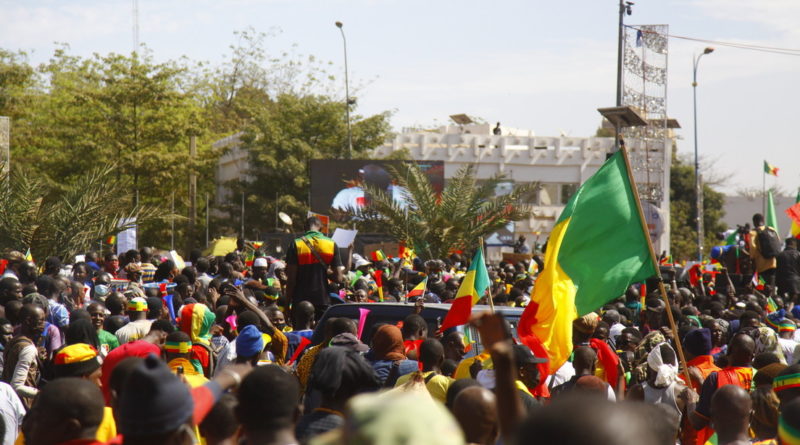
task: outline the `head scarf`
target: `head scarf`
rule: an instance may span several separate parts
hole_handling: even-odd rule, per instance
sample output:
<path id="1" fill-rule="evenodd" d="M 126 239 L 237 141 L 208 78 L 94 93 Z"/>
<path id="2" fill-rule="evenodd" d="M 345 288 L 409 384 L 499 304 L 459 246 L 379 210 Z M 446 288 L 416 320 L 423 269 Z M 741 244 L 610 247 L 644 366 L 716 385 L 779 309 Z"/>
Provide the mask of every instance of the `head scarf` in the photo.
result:
<path id="1" fill-rule="evenodd" d="M 265 344 L 261 333 L 255 325 L 249 325 L 244 327 L 236 338 L 236 352 L 238 356 L 245 357 L 252 357 L 260 354 L 263 350 Z"/>
<path id="2" fill-rule="evenodd" d="M 383 325 L 374 333 L 372 341 L 372 355 L 375 360 L 389 360 L 394 361 L 406 359 L 401 329 L 393 325 Z"/>
<path id="3" fill-rule="evenodd" d="M 209 332 L 216 318 L 215 314 L 205 305 L 197 303 L 184 305 L 180 313 L 179 326 L 180 330 L 189 335 L 193 344 L 201 344 L 209 346 L 211 336 Z"/>
<path id="4" fill-rule="evenodd" d="M 769 352 L 775 354 L 779 359 L 781 364 L 787 364 L 785 357 L 780 346 L 776 332 L 768 327 L 758 327 L 759 334 L 756 340 L 755 356 L 765 352 Z"/>
<path id="5" fill-rule="evenodd" d="M 596 313 L 592 312 L 581 317 L 577 319 L 573 322 L 573 327 L 580 332 L 586 334 L 593 334 L 597 327 L 600 321 L 600 317 Z"/>
<path id="6" fill-rule="evenodd" d="M 678 380 L 678 367 L 676 363 L 665 363 L 662 357 L 661 350 L 662 344 L 672 349 L 667 342 L 657 345 L 652 349 L 648 355 L 647 360 L 648 367 L 657 373 L 655 381 L 655 385 L 662 387 L 670 385 Z"/>
<path id="7" fill-rule="evenodd" d="M 691 331 L 684 336 L 683 343 L 685 350 L 695 356 L 709 355 L 712 348 L 711 331 L 707 328 L 703 328 L 697 329 Z"/>

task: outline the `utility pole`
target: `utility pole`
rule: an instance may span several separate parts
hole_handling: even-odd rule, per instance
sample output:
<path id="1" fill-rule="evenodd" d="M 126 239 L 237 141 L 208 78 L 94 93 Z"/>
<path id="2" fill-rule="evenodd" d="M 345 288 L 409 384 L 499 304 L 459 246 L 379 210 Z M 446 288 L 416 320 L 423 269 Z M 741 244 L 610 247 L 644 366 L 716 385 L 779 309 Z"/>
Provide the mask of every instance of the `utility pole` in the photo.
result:
<path id="1" fill-rule="evenodd" d="M 703 55 L 710 54 L 715 50 L 711 47 L 706 47 L 701 54 L 693 58 L 693 79 L 692 83 L 693 91 L 694 138 L 694 166 L 695 180 L 696 202 L 696 213 L 697 217 L 696 224 L 697 238 L 698 260 L 702 262 L 703 257 L 704 243 L 703 211 L 704 207 L 703 202 L 703 190 L 699 166 L 698 143 L 697 118 L 697 72 L 700 60 Z"/>
<path id="2" fill-rule="evenodd" d="M 132 14 L 133 22 L 132 26 L 133 46 L 133 52 L 138 54 L 139 48 L 139 15 L 138 0 L 132 0 Z"/>

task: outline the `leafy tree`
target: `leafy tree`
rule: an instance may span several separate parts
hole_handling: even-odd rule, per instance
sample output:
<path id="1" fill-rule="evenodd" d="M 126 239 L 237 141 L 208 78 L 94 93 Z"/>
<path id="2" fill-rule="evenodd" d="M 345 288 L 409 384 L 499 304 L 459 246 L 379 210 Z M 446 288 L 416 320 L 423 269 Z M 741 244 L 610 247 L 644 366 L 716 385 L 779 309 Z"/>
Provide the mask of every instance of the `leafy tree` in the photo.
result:
<path id="1" fill-rule="evenodd" d="M 436 194 L 428 178 L 415 163 L 404 163 L 393 171 L 393 177 L 398 178 L 398 185 L 407 190 L 406 197 L 408 208 L 402 208 L 387 192 L 365 184 L 365 193 L 372 198 L 365 209 L 357 212 L 357 220 L 360 230 L 387 232 L 397 240 L 413 247 L 417 255 L 422 259 L 443 258 L 451 251 L 473 249 L 480 239 L 512 222 L 528 218 L 532 210 L 528 204 L 531 196 L 539 186 L 535 183 L 517 184 L 509 195 L 495 197 L 495 187 L 505 179 L 500 175 L 484 181 L 477 181 L 473 165 L 461 168 L 454 177 L 448 180 L 440 197 Z"/>
<path id="2" fill-rule="evenodd" d="M 244 191 L 246 204 L 245 219 L 247 227 L 265 230 L 273 225 L 272 218 L 264 215 L 274 215 L 278 211 L 283 211 L 296 220 L 303 220 L 309 207 L 308 198 L 310 179 L 308 172 L 308 162 L 312 159 L 341 158 L 345 156 L 347 134 L 344 104 L 324 96 L 311 95 L 303 96 L 284 94 L 260 109 L 241 138 L 243 148 L 249 152 L 250 168 L 246 179 L 229 184 L 234 196 L 240 196 Z M 355 157 L 382 143 L 389 129 L 388 114 L 379 114 L 365 118 L 351 115 L 353 147 Z M 231 216 L 233 221 L 240 223 L 240 200 L 232 200 L 225 208 Z"/>
<path id="3" fill-rule="evenodd" d="M 671 253 L 676 260 L 695 259 L 697 255 L 696 204 L 696 195 L 694 169 L 693 164 L 682 160 L 673 153 L 673 160 L 670 172 L 670 195 Z M 706 256 L 718 233 L 726 230 L 726 226 L 721 221 L 724 216 L 724 195 L 707 184 L 703 183 L 703 219 L 705 252 Z"/>
<path id="4" fill-rule="evenodd" d="M 130 221 L 134 219 L 141 224 L 157 220 L 160 214 L 155 207 L 135 204 L 129 199 L 121 199 L 121 183 L 112 180 L 115 173 L 115 166 L 111 164 L 98 167 L 77 179 L 75 183 L 56 189 L 28 172 L 14 167 L 11 173 L 0 173 L 0 246 L 24 252 L 29 248 L 35 258 L 40 259 L 53 255 L 70 258 L 93 247 L 107 237 L 128 228 L 129 224 L 120 226 L 120 221 Z"/>

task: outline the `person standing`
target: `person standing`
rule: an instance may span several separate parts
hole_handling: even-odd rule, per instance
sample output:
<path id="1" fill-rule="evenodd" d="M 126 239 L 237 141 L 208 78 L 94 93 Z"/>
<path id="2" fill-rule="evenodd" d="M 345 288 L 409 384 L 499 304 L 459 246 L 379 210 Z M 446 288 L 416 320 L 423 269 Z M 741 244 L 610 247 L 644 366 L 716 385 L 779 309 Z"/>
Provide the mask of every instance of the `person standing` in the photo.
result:
<path id="1" fill-rule="evenodd" d="M 330 304 L 328 285 L 329 280 L 335 283 L 340 283 L 344 280 L 342 263 L 338 247 L 334 241 L 321 233 L 322 224 L 318 217 L 309 217 L 306 222 L 306 233 L 292 242 L 287 251 L 287 265 L 288 279 L 286 296 L 288 304 L 296 304 L 301 301 L 309 301 L 314 305 L 317 319 L 321 319 L 322 315 Z"/>
<path id="2" fill-rule="evenodd" d="M 5 363 L 1 379 L 12 386 L 26 408 L 30 408 L 35 397 L 38 393 L 38 386 L 41 373 L 42 362 L 39 351 L 36 346 L 44 330 L 45 314 L 42 308 L 34 304 L 25 304 L 20 312 L 20 334 L 10 341 L 4 354 Z"/>
<path id="3" fill-rule="evenodd" d="M 777 263 L 776 257 L 780 252 L 780 239 L 774 229 L 765 225 L 764 215 L 756 214 L 752 218 L 755 229 L 750 232 L 749 241 L 749 254 L 753 261 L 756 272 L 765 280 L 768 285 L 774 286 Z"/>
<path id="4" fill-rule="evenodd" d="M 785 248 L 776 258 L 776 283 L 779 295 L 788 295 L 791 299 L 795 299 L 800 293 L 800 251 L 797 250 L 797 238 L 790 237 L 785 240 Z"/>

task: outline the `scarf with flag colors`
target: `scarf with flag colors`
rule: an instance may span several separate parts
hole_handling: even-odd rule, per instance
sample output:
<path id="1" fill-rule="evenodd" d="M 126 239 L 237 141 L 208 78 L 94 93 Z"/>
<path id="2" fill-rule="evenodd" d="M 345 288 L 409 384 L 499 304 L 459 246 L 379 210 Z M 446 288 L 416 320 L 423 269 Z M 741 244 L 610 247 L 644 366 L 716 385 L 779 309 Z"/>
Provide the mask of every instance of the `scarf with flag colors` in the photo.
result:
<path id="1" fill-rule="evenodd" d="M 456 297 L 451 306 L 440 328 L 442 332 L 447 329 L 457 326 L 466 324 L 469 320 L 473 305 L 477 303 L 489 287 L 490 282 L 481 246 L 476 252 L 464 277 L 457 292 Z"/>
<path id="2" fill-rule="evenodd" d="M 765 159 L 764 162 L 764 173 L 777 177 L 778 175 L 779 168 L 771 165 Z"/>
<path id="3" fill-rule="evenodd" d="M 406 298 L 420 297 L 424 295 L 425 290 L 427 286 L 427 277 L 424 277 L 426 278 L 410 291 L 407 293 Z"/>
<path id="4" fill-rule="evenodd" d="M 518 328 L 519 338 L 535 352 L 543 346 L 549 357 L 550 372 L 554 372 L 566 361 L 572 351 L 572 322 L 579 315 L 584 315 L 597 309 L 607 302 L 622 295 L 631 283 L 639 282 L 658 274 L 651 256 L 633 188 L 629 176 L 623 152 L 619 151 L 610 157 L 598 171 L 583 184 L 566 205 L 550 235 L 543 270 L 537 279 L 531 300 L 521 317 Z M 597 258 L 604 258 L 599 264 Z"/>

